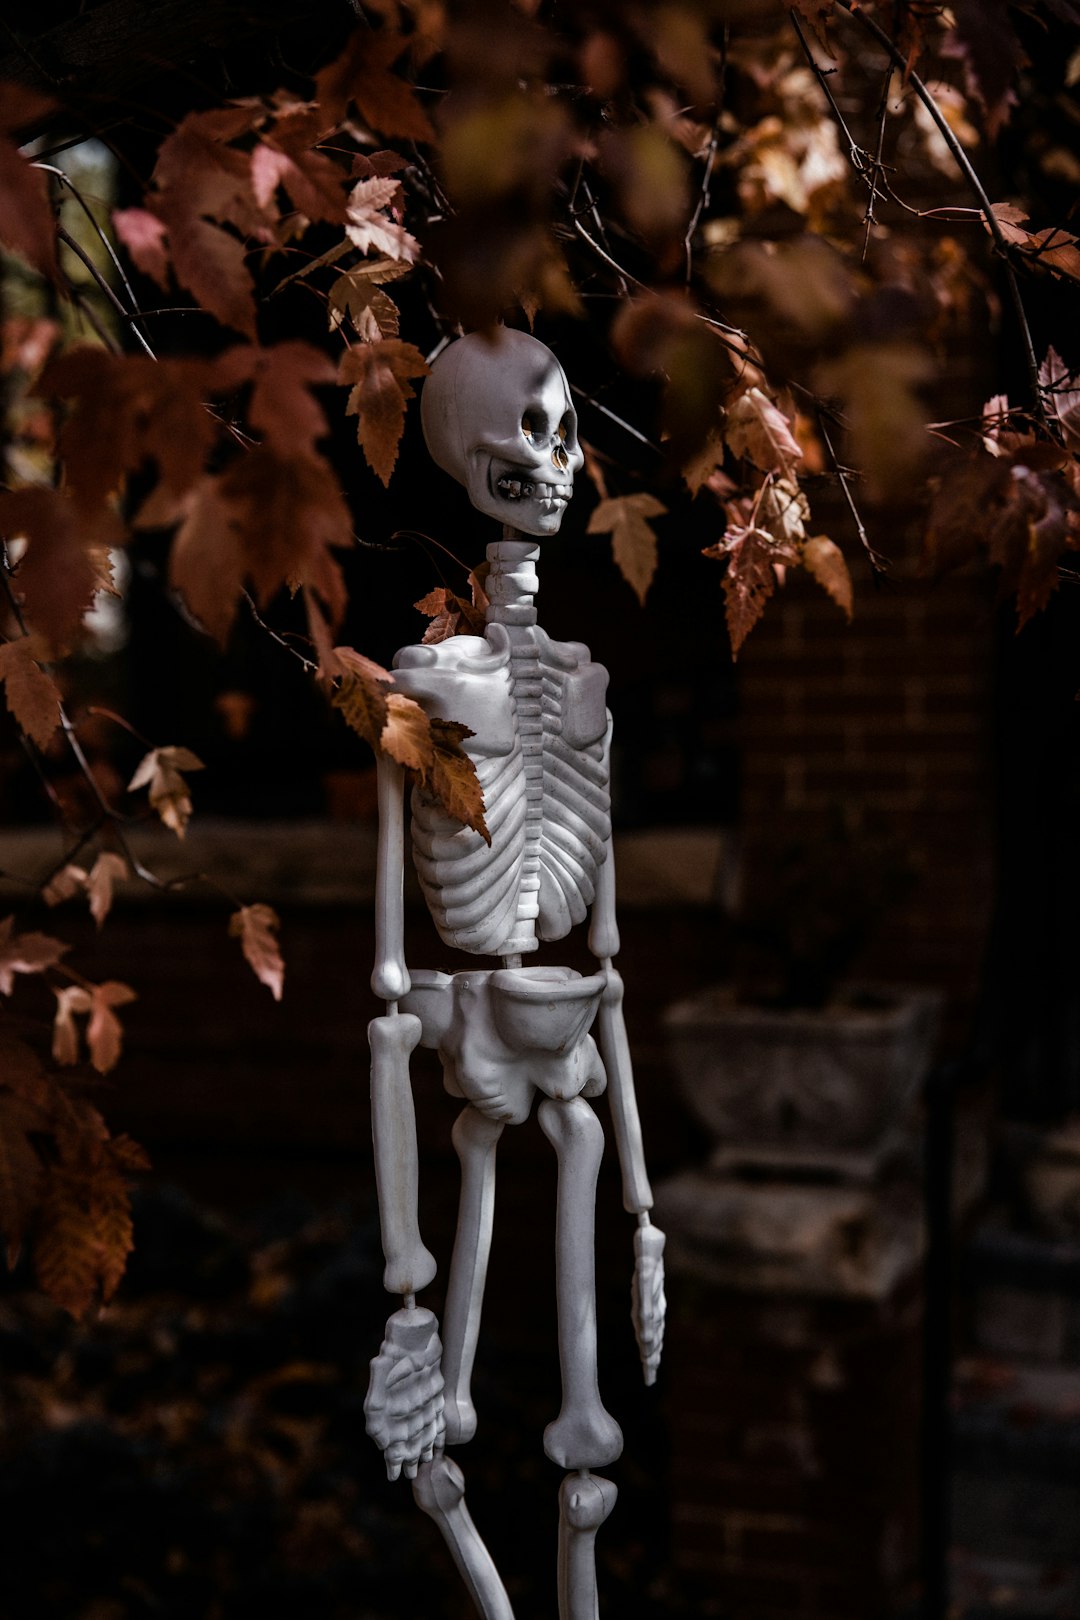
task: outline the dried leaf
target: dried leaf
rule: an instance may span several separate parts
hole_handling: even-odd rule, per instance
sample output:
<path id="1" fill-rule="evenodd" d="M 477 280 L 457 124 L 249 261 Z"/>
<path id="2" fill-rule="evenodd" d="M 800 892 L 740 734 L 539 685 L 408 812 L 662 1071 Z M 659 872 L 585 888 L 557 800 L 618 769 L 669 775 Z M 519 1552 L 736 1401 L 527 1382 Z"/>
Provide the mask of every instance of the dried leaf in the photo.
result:
<path id="1" fill-rule="evenodd" d="M 79 1033 L 74 1017 L 76 1013 L 85 1014 L 90 1011 L 92 1004 L 90 992 L 79 984 L 54 988 L 57 1004 L 54 1020 L 52 1042 L 52 1055 L 55 1061 L 63 1065 L 73 1065 L 79 1061 L 80 1052 Z"/>
<path id="2" fill-rule="evenodd" d="M 786 417 L 760 389 L 753 387 L 740 396 L 729 409 L 724 431 L 727 442 L 734 455 L 747 457 L 763 472 L 777 471 L 783 477 L 795 477 L 802 452 Z"/>
<path id="3" fill-rule="evenodd" d="M 47 905 L 51 907 L 72 898 L 82 890 L 86 882 L 88 874 L 84 869 L 76 864 L 68 863 L 52 876 L 42 889 L 42 898 Z"/>
<path id="4" fill-rule="evenodd" d="M 480 834 L 490 847 L 491 839 L 484 818 L 483 794 L 474 764 L 461 745 L 465 738 L 474 735 L 469 728 L 459 723 L 430 719 L 432 758 L 422 777 L 424 786 L 439 802 L 448 815 Z"/>
<path id="5" fill-rule="evenodd" d="M 1080 452 L 1080 378 L 1071 374 L 1054 348 L 1050 345 L 1039 371 L 1039 380 L 1047 408 L 1062 426 L 1065 446 L 1075 454 Z M 1007 402 L 1002 401 L 1007 410 Z"/>
<path id="6" fill-rule="evenodd" d="M 101 1074 L 109 1072 L 119 1060 L 122 1049 L 123 1029 L 113 1010 L 117 1006 L 125 1005 L 137 999 L 136 993 L 130 986 L 118 981 L 108 981 L 92 987 L 90 1014 L 86 1035 L 91 1064 Z"/>
<path id="7" fill-rule="evenodd" d="M 387 716 L 379 741 L 380 748 L 399 764 L 423 775 L 431 761 L 433 749 L 431 725 L 425 712 L 417 702 L 401 693 L 391 691 L 387 697 Z"/>
<path id="8" fill-rule="evenodd" d="M 51 1166 L 38 1218 L 33 1257 L 40 1286 L 54 1301 L 78 1319 L 98 1300 L 106 1304 L 120 1283 L 133 1242 L 130 1201 L 125 1172 L 146 1167 L 148 1162 L 141 1148 L 128 1137 L 77 1141 L 73 1152 Z"/>
<path id="9" fill-rule="evenodd" d="M 40 973 L 57 964 L 70 947 L 64 942 L 37 932 L 18 934 L 14 933 L 14 916 L 10 915 L 0 922 L 0 994 L 11 995 L 14 987 L 14 975 Z"/>
<path id="10" fill-rule="evenodd" d="M 792 478 L 771 479 L 763 486 L 758 499 L 758 523 L 772 535 L 773 539 L 795 553 L 795 560 L 799 557 L 810 515 L 807 499 Z"/>
<path id="11" fill-rule="evenodd" d="M 842 610 L 850 623 L 853 612 L 853 585 L 846 561 L 840 548 L 827 536 L 819 535 L 807 539 L 803 548 L 802 559 L 804 566 Z"/>
<path id="12" fill-rule="evenodd" d="M 42 1161 L 27 1133 L 40 1131 L 44 1122 L 41 1110 L 11 1091 L 3 1089 L 0 1093 L 0 1230 L 6 1243 L 6 1256 L 9 1268 L 15 1265 L 30 1220 L 38 1204 L 43 1178 Z"/>
<path id="13" fill-rule="evenodd" d="M 420 250 L 418 243 L 403 226 L 383 212 L 394 204 L 400 193 L 400 184 L 396 179 L 376 177 L 359 181 L 350 195 L 346 213 L 346 236 L 363 254 L 373 250 L 394 260 L 411 264 L 418 258 Z"/>
<path id="14" fill-rule="evenodd" d="M 0 680 L 4 684 L 6 704 L 20 729 L 41 751 L 46 750 L 59 724 L 60 693 L 53 679 L 37 662 L 42 650 L 36 638 L 27 635 L 0 646 Z"/>
<path id="15" fill-rule="evenodd" d="M 185 515 L 172 544 L 169 562 L 169 585 L 181 593 L 191 613 L 223 647 L 228 641 L 244 579 L 243 547 L 237 524 L 239 514 L 234 504 L 223 495 L 219 478 L 209 476 L 198 483 L 187 498 Z"/>
<path id="16" fill-rule="evenodd" d="M 879 343 L 857 343 L 841 357 L 820 367 L 820 381 L 827 391 L 839 393 L 846 407 L 851 462 L 865 476 L 868 495 L 875 501 L 911 498 L 929 446 L 925 410 L 918 392 L 931 373 L 930 357 L 921 349 L 902 341 Z"/>
<path id="17" fill-rule="evenodd" d="M 363 118 L 386 137 L 420 141 L 430 141 L 435 133 L 411 86 L 391 70 L 410 45 L 411 39 L 387 27 L 378 33 L 368 29 L 356 31 L 341 57 L 316 75 L 316 99 L 325 118 L 336 123 L 344 117 L 350 100 L 355 103 Z"/>
<path id="18" fill-rule="evenodd" d="M 341 361 L 338 377 L 340 384 L 352 386 L 345 413 L 358 415 L 358 438 L 369 463 L 384 484 L 388 484 L 397 458 L 398 447 L 404 427 L 406 402 L 416 396 L 409 380 L 428 374 L 429 367 L 418 349 L 396 338 L 347 350 Z"/>
<path id="19" fill-rule="evenodd" d="M 104 850 L 97 858 L 86 880 L 86 884 L 91 913 L 97 926 L 101 926 L 111 907 L 113 899 L 113 889 L 115 882 L 125 880 L 129 875 L 128 863 L 121 855 Z"/>
<path id="20" fill-rule="evenodd" d="M 25 538 L 28 547 L 18 566 L 16 585 L 32 627 L 43 635 L 51 647 L 59 650 L 68 647 L 81 628 L 83 616 L 91 605 L 98 583 L 98 573 L 88 552 L 72 503 L 56 490 L 37 488 L 0 493 L 0 532 L 10 539 Z"/>
<path id="21" fill-rule="evenodd" d="M 776 588 L 778 568 L 799 562 L 799 551 L 796 546 L 776 537 L 756 522 L 757 514 L 749 501 L 741 500 L 728 503 L 729 524 L 719 543 L 703 551 L 707 557 L 727 558 L 727 570 L 724 577 L 725 610 L 733 657 L 736 658 L 749 632 L 761 617 L 766 603 Z"/>
<path id="22" fill-rule="evenodd" d="M 436 644 L 459 634 L 482 635 L 485 627 L 486 596 L 483 606 L 477 607 L 475 600 L 479 588 L 472 575 L 469 580 L 474 581 L 473 602 L 468 601 L 444 587 L 437 587 L 414 604 L 415 609 L 431 620 L 422 639 L 422 644 Z"/>
<path id="23" fill-rule="evenodd" d="M 648 520 L 665 514 L 667 509 L 652 495 L 641 492 L 601 501 L 589 519 L 588 533 L 611 533 L 614 560 L 643 605 L 657 566 L 657 541 L 655 533 Z"/>
<path id="24" fill-rule="evenodd" d="M 60 282 L 56 245 L 56 226 L 46 174 L 28 161 L 9 140 L 0 137 L 0 243 L 20 256 L 35 269 L 54 283 Z M 2 90 L 5 97 L 9 94 L 11 86 L 4 84 Z"/>
<path id="25" fill-rule="evenodd" d="M 148 210 L 139 207 L 113 211 L 112 218 L 117 236 L 129 253 L 136 268 L 153 279 L 164 292 L 169 288 L 169 259 L 167 247 L 167 230 L 162 220 Z"/>
<path id="26" fill-rule="evenodd" d="M 230 917 L 229 936 L 240 938 L 244 956 L 260 982 L 269 988 L 276 1002 L 282 999 L 285 967 L 276 936 L 281 923 L 277 914 L 269 905 L 259 903 L 242 907 Z"/>
<path id="27" fill-rule="evenodd" d="M 328 308 L 330 329 L 335 331 L 347 317 L 363 340 L 370 342 L 378 341 L 382 337 L 397 337 L 399 330 L 399 312 L 392 299 L 364 272 L 365 266 L 361 265 L 340 275 L 330 288 Z"/>
<path id="28" fill-rule="evenodd" d="M 332 697 L 333 706 L 340 710 L 349 727 L 375 750 L 379 748 L 381 734 L 388 718 L 387 696 L 392 684 L 388 673 L 351 649 L 337 648 L 333 652 L 342 677 Z"/>
<path id="29" fill-rule="evenodd" d="M 143 757 L 127 787 L 129 792 L 145 786 L 149 787 L 149 801 L 165 825 L 175 832 L 178 838 L 183 838 L 191 815 L 192 807 L 189 787 L 181 771 L 204 769 L 203 763 L 189 750 L 182 747 L 171 746 L 152 750 Z"/>

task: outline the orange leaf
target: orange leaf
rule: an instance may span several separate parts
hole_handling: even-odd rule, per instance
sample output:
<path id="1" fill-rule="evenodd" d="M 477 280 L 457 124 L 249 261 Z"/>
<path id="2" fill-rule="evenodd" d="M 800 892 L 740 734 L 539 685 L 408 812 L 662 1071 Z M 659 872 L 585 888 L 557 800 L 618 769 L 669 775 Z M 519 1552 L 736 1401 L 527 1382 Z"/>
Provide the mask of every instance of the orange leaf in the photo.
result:
<path id="1" fill-rule="evenodd" d="M 15 1265 L 30 1218 L 37 1207 L 43 1176 L 42 1162 L 27 1133 L 41 1131 L 44 1122 L 40 1110 L 10 1091 L 0 1091 L 0 1230 L 5 1240 L 9 1268 Z"/>
<path id="2" fill-rule="evenodd" d="M 354 34 L 343 55 L 316 76 L 316 99 L 326 119 L 336 123 L 344 117 L 349 101 L 354 101 L 365 120 L 387 137 L 426 141 L 433 139 L 432 127 L 411 86 L 390 70 L 412 42 L 408 37 L 387 28 L 378 33 L 365 29 Z"/>
<path id="3" fill-rule="evenodd" d="M 425 375 L 430 369 L 417 348 L 395 338 L 350 349 L 342 356 L 338 379 L 343 385 L 353 384 L 345 413 L 359 415 L 358 437 L 369 463 L 384 484 L 388 484 L 397 458 L 398 446 L 404 427 L 406 401 L 416 396 L 408 380 Z"/>
<path id="4" fill-rule="evenodd" d="M 268 905 L 258 903 L 242 907 L 230 917 L 229 928 L 230 936 L 240 938 L 244 955 L 259 981 L 269 988 L 274 999 L 280 1002 L 283 992 L 285 966 L 275 935 L 280 926 L 280 920 L 276 912 Z"/>
<path id="5" fill-rule="evenodd" d="M 474 763 L 460 744 L 473 733 L 464 725 L 435 718 L 429 721 L 432 746 L 432 761 L 423 774 L 423 785 L 439 802 L 448 815 L 479 833 L 490 847 L 491 838 L 485 822 L 483 794 Z"/>
<path id="6" fill-rule="evenodd" d="M 388 718 L 387 694 L 391 688 L 391 681 L 381 668 L 348 649 L 335 649 L 334 656 L 341 672 L 340 682 L 332 697 L 333 706 L 340 710 L 349 727 L 373 748 L 380 747 L 380 738 Z M 344 654 L 352 654 L 351 660 L 346 660 Z"/>
<path id="7" fill-rule="evenodd" d="M 403 226 L 383 212 L 393 205 L 400 193 L 400 182 L 388 177 L 372 177 L 358 182 L 350 195 L 346 215 L 346 236 L 363 254 L 373 250 L 395 261 L 414 262 L 419 255 L 419 243 Z"/>
<path id="8" fill-rule="evenodd" d="M 104 1074 L 113 1068 L 119 1060 L 122 1047 L 122 1028 L 112 1008 L 130 1003 L 137 998 L 136 993 L 129 985 L 116 981 L 107 981 L 92 988 L 90 1015 L 86 1034 L 91 1063 L 98 1072 Z"/>
<path id="9" fill-rule="evenodd" d="M 218 477 L 206 477 L 190 493 L 185 504 L 185 515 L 174 539 L 169 560 L 169 584 L 181 593 L 191 613 L 223 647 L 226 643 L 235 617 L 237 601 L 243 588 L 244 572 L 241 540 L 237 527 L 237 513 L 231 501 L 223 496 Z"/>
<path id="10" fill-rule="evenodd" d="M 415 700 L 397 692 L 391 692 L 387 698 L 387 718 L 378 742 L 381 749 L 399 764 L 423 774 L 431 763 L 433 746 L 431 725 L 425 712 Z"/>
<path id="11" fill-rule="evenodd" d="M 22 637 L 0 646 L 0 679 L 4 684 L 7 705 L 20 729 L 42 752 L 47 748 L 59 723 L 60 693 L 53 679 L 37 662 L 38 646 L 34 637 Z"/>
<path id="12" fill-rule="evenodd" d="M 84 1014 L 90 1012 L 92 1004 L 90 992 L 79 984 L 55 989 L 57 1005 L 54 1019 L 52 1043 L 52 1055 L 55 1061 L 63 1065 L 73 1065 L 79 1061 L 79 1032 L 73 1016 L 77 1013 Z"/>
<path id="13" fill-rule="evenodd" d="M 628 496 L 614 497 L 601 501 L 589 519 L 588 533 L 611 533 L 614 560 L 642 604 L 657 568 L 657 539 L 648 519 L 663 515 L 667 509 L 651 494 L 637 493 Z"/>
<path id="14" fill-rule="evenodd" d="M 16 573 L 16 585 L 32 625 L 56 649 L 67 647 L 79 630 L 99 583 L 98 572 L 87 550 L 71 504 L 60 492 L 41 487 L 0 494 L 0 532 L 9 538 L 25 538 L 28 546 Z"/>
<path id="15" fill-rule="evenodd" d="M 188 785 L 181 772 L 202 769 L 204 764 L 187 748 L 171 746 L 152 750 L 142 759 L 128 785 L 128 791 L 135 791 L 144 786 L 148 787 L 151 806 L 157 811 L 163 823 L 183 839 L 190 818 L 192 806 Z"/>
<path id="16" fill-rule="evenodd" d="M 42 898 L 47 906 L 51 907 L 70 899 L 82 889 L 86 882 L 88 873 L 77 864 L 67 863 L 53 875 L 42 889 Z"/>

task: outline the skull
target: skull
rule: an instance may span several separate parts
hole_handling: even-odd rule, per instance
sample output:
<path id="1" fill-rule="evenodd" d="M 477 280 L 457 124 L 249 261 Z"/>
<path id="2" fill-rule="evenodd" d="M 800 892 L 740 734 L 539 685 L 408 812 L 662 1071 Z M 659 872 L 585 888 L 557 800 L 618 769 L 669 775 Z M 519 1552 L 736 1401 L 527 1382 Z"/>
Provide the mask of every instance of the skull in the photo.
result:
<path id="1" fill-rule="evenodd" d="M 516 329 L 498 328 L 493 336 L 470 334 L 452 343 L 436 361 L 422 391 L 422 423 L 429 451 L 438 465 L 465 486 L 473 507 L 524 533 L 537 536 L 556 534 L 573 491 L 573 477 L 585 461 L 577 439 L 577 421 L 564 372 L 552 352 L 536 339 Z"/>

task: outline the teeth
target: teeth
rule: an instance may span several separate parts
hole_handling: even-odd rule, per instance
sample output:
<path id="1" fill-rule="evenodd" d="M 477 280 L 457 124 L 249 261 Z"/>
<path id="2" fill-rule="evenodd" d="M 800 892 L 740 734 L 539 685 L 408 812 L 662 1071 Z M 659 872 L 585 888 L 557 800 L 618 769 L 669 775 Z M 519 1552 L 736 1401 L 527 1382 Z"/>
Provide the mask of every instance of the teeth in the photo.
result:
<path id="1" fill-rule="evenodd" d="M 533 497 L 545 501 L 559 500 L 568 501 L 572 495 L 572 484 L 553 484 L 513 478 L 507 474 L 497 479 L 496 488 L 499 494 L 509 500 L 519 500 Z"/>

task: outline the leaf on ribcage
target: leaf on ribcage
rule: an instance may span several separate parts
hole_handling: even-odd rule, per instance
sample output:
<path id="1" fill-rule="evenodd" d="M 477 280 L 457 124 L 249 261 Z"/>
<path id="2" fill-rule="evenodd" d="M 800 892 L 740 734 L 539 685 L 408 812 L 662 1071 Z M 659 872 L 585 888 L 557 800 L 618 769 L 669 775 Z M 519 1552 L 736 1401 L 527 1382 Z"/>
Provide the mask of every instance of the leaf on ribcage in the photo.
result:
<path id="1" fill-rule="evenodd" d="M 387 696 L 393 686 L 388 671 L 349 648 L 335 648 L 332 654 L 341 678 L 332 698 L 333 705 L 339 709 L 350 728 L 374 749 L 378 750 L 382 734 L 388 718 Z"/>
<path id="2" fill-rule="evenodd" d="M 404 694 L 391 691 L 387 698 L 387 716 L 379 741 L 380 748 L 400 765 L 423 776 L 431 762 L 433 748 L 431 724 L 425 712 L 417 702 Z"/>
<path id="3" fill-rule="evenodd" d="M 261 984 L 269 988 L 274 999 L 278 1001 L 282 1000 L 285 966 L 276 936 L 281 921 L 274 909 L 262 902 L 242 907 L 231 916 L 229 924 L 229 935 L 240 939 L 244 956 Z"/>
<path id="4" fill-rule="evenodd" d="M 483 794 L 474 763 L 461 745 L 465 738 L 474 735 L 469 728 L 459 723 L 431 719 L 430 724 L 433 753 L 430 765 L 423 774 L 424 784 L 451 817 L 479 833 L 490 847 L 491 839 L 484 817 Z"/>
<path id="5" fill-rule="evenodd" d="M 428 617 L 430 622 L 422 639 L 422 644 L 436 644 L 459 634 L 482 635 L 485 627 L 485 611 L 487 599 L 474 576 L 470 575 L 473 586 L 474 601 L 468 601 L 445 587 L 437 587 L 413 605 L 416 610 Z M 482 605 L 476 605 L 477 594 L 483 598 Z"/>

